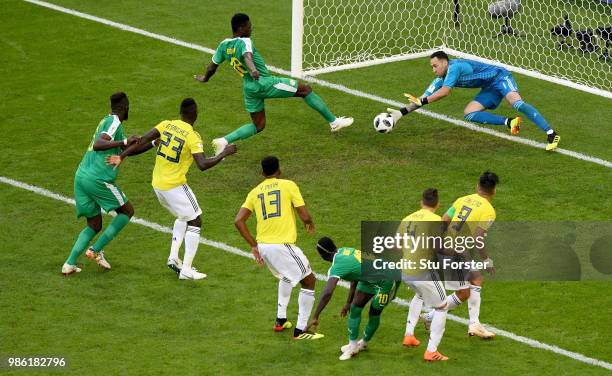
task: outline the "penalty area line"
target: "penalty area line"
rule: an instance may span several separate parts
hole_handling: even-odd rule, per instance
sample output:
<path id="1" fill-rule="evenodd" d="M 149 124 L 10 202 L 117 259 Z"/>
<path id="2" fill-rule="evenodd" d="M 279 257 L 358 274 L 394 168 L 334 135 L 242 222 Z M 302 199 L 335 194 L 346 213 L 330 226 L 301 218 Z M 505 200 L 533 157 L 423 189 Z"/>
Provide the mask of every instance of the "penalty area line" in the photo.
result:
<path id="1" fill-rule="evenodd" d="M 551 345 L 529 338 L 487 325 L 486 325 L 489 330 L 499 335 L 510 339 L 517 342 L 525 344 L 534 348 L 546 350 L 572 359 L 587 364 L 612 370 L 612 364 L 604 361 L 588 357 L 582 354 L 566 350 L 557 346 Z M 6 177 L 0 175 L 0 182 L 13 187 L 18 188 L 49 198 L 63 202 L 75 206 L 75 201 L 71 198 L 67 197 L 37 186 L 32 185 Z M 200 237 L 200 243 L 220 250 L 247 258 L 254 259 L 254 256 L 250 253 L 224 243 Z M 140 218 L 132 217 L 131 222 L 164 233 L 172 234 L 172 229 L 166 226 Z M 448 314 L 448 319 L 464 325 L 468 325 L 468 320 L 459 316 Z M 409 302 L 403 299 L 397 298 L 392 301 L 400 306 L 409 307 Z M 321 281 L 327 281 L 327 275 L 315 273 L 317 279 Z M 345 288 L 349 287 L 348 283 L 344 281 L 340 281 L 340 285 Z"/>
<path id="2" fill-rule="evenodd" d="M 130 32 L 172 44 L 210 54 L 213 55 L 216 50 L 193 43 L 183 41 L 167 36 L 151 32 L 124 24 L 120 23 L 40 0 L 23 0 L 23 1 L 60 12 L 103 24 L 111 27 Z M 545 149 L 546 144 L 523 138 L 511 135 L 441 114 L 421 109 L 415 111 L 422 115 L 453 124 L 474 131 L 486 134 L 539 149 Z M 401 102 L 385 98 L 320 79 L 306 76 L 302 80 L 313 83 L 345 93 L 398 108 L 405 105 Z M 570 150 L 559 148 L 554 152 L 574 158 L 603 166 L 608 168 L 612 168 L 612 162 L 606 160 Z M 281 68 L 267 65 L 268 69 L 273 72 L 287 76 L 291 76 L 291 72 Z"/>

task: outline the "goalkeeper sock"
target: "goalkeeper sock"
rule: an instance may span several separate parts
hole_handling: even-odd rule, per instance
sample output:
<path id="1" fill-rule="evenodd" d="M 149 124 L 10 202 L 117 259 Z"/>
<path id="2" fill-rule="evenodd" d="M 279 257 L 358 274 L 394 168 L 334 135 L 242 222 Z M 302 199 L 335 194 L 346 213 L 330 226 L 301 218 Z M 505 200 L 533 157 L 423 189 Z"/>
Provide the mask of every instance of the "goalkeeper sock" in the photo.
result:
<path id="1" fill-rule="evenodd" d="M 550 128 L 547 122 L 541 114 L 532 106 L 528 104 L 521 100 L 514 102 L 513 106 L 514 108 L 524 114 L 533 122 L 540 128 L 544 131 L 548 133 Z"/>
<path id="2" fill-rule="evenodd" d="M 66 261 L 67 264 L 72 265 L 76 265 L 77 260 L 80 255 L 85 251 L 91 240 L 95 237 L 96 233 L 93 229 L 88 226 L 81 231 L 71 251 L 70 255 Z"/>
<path id="3" fill-rule="evenodd" d="M 445 324 L 447 316 L 447 309 L 437 309 L 434 311 L 433 318 L 431 323 L 430 332 L 430 337 L 427 348 L 427 352 L 435 352 L 441 340 L 445 330 Z"/>
<path id="4" fill-rule="evenodd" d="M 359 307 L 352 305 L 350 309 L 349 317 L 348 321 L 348 325 L 349 341 L 356 341 L 358 337 L 362 311 L 364 307 Z"/>
<path id="5" fill-rule="evenodd" d="M 414 335 L 414 330 L 418 321 L 419 317 L 423 304 L 423 300 L 418 295 L 414 295 L 414 296 L 410 303 L 407 319 L 405 332 L 405 336 L 410 336 Z"/>
<path id="6" fill-rule="evenodd" d="M 173 228 L 173 235 L 171 245 L 171 249 L 170 253 L 169 258 L 175 260 L 179 258 L 179 250 L 184 239 L 187 226 L 187 222 L 176 219 Z"/>
<path id="7" fill-rule="evenodd" d="M 277 314 L 277 318 L 282 319 L 286 319 L 287 307 L 290 300 L 293 286 L 285 279 L 283 278 L 279 280 L 278 291 L 278 299 Z"/>
<path id="8" fill-rule="evenodd" d="M 381 318 L 381 311 L 374 310 L 374 315 L 371 308 L 370 310 L 369 318 L 364 331 L 364 336 L 363 338 L 365 342 L 369 342 L 374 335 L 380 324 Z"/>
<path id="9" fill-rule="evenodd" d="M 474 285 L 470 285 L 470 295 L 468 299 L 468 303 L 469 321 L 470 325 L 479 323 L 479 318 L 481 299 L 481 287 Z"/>
<path id="10" fill-rule="evenodd" d="M 238 128 L 224 137 L 228 143 L 232 143 L 238 140 L 243 140 L 248 138 L 256 134 L 257 130 L 256 126 L 252 123 L 248 123 Z"/>
<path id="11" fill-rule="evenodd" d="M 100 237 L 92 247 L 95 252 L 99 252 L 103 250 L 106 245 L 112 241 L 125 226 L 129 223 L 130 219 L 126 214 L 121 213 L 116 215 L 112 221 L 107 227 L 103 233 Z"/>
<path id="12" fill-rule="evenodd" d="M 315 300 L 314 291 L 309 289 L 301 288 L 298 297 L 298 317 L 296 327 L 296 329 L 303 330 L 306 328 Z"/>
<path id="13" fill-rule="evenodd" d="M 328 108 L 324 101 L 316 94 L 317 93 L 312 92 L 305 97 L 304 96 L 304 100 L 308 106 L 317 111 L 326 121 L 331 123 L 337 119 L 331 112 Z"/>
<path id="14" fill-rule="evenodd" d="M 182 269 L 185 270 L 190 270 L 192 267 L 192 263 L 194 258 L 196 254 L 199 243 L 200 237 L 200 227 L 192 226 L 188 226 L 185 235 L 185 251 Z"/>
<path id="15" fill-rule="evenodd" d="M 506 117 L 505 117 L 487 112 L 483 111 L 475 111 L 468 114 L 464 115 L 465 120 L 479 123 L 484 124 L 501 125 L 505 125 L 506 121 Z"/>

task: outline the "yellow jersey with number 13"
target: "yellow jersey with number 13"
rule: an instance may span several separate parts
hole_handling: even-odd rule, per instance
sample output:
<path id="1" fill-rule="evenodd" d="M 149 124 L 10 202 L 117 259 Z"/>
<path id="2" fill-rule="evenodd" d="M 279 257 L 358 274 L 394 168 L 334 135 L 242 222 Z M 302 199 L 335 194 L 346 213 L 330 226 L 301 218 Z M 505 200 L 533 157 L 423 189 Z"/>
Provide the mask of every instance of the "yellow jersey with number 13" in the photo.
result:
<path id="1" fill-rule="evenodd" d="M 297 185 L 292 181 L 284 179 L 268 178 L 262 182 L 250 192 L 242 206 L 252 212 L 255 212 L 257 220 L 257 234 L 256 239 L 258 243 L 275 244 L 293 244 L 297 241 L 296 221 L 294 209 L 305 205 L 303 198 Z"/>
<path id="2" fill-rule="evenodd" d="M 195 131 L 191 125 L 181 120 L 167 120 L 161 122 L 155 128 L 159 131 L 160 136 L 155 165 L 152 176 L 152 186 L 157 189 L 164 190 L 169 190 L 186 183 L 186 174 L 193 162 L 193 158 L 192 154 L 203 153 L 203 144 L 200 135 Z"/>

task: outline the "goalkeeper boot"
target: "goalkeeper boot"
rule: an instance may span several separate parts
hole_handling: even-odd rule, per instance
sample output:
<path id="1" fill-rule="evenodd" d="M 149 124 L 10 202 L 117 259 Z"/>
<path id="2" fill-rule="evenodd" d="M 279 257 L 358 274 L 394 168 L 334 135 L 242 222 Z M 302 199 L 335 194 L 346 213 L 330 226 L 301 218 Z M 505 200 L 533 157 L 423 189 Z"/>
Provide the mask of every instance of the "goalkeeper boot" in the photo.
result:
<path id="1" fill-rule="evenodd" d="M 560 141 L 560 137 L 557 133 L 553 131 L 551 134 L 548 134 L 547 139 L 548 143 L 546 147 L 546 151 L 552 151 L 556 149 L 557 148 Z"/>
<path id="2" fill-rule="evenodd" d="M 82 272 L 80 271 L 82 270 L 75 265 L 72 265 L 65 263 L 64 263 L 62 267 L 62 274 L 66 276 L 70 275 L 70 274 Z"/>
<path id="3" fill-rule="evenodd" d="M 176 273 L 180 273 L 182 266 L 182 261 L 179 259 L 170 259 L 170 257 L 167 261 L 167 267 L 169 268 Z"/>
<path id="4" fill-rule="evenodd" d="M 469 336 L 477 336 L 484 339 L 491 339 L 495 337 L 495 333 L 488 331 L 482 324 L 478 323 L 474 324 L 470 324 L 469 326 L 468 333 Z"/>
<path id="5" fill-rule="evenodd" d="M 521 118 L 519 117 L 515 117 L 517 118 L 508 118 L 508 126 L 512 135 L 516 135 L 519 133 L 521 124 Z"/>
<path id="6" fill-rule="evenodd" d="M 424 360 L 429 362 L 442 361 L 446 361 L 450 358 L 442 354 L 437 351 L 433 352 L 425 351 L 424 356 Z"/>
<path id="7" fill-rule="evenodd" d="M 292 328 L 292 323 L 285 318 L 277 318 L 275 322 L 274 329 L 274 331 L 279 332 L 283 331 L 286 329 Z"/>
<path id="8" fill-rule="evenodd" d="M 96 263 L 101 267 L 107 270 L 111 270 L 111 266 L 109 262 L 105 259 L 103 251 L 97 252 L 94 251 L 93 248 L 89 248 L 86 252 L 86 256 L 90 259 L 95 259 Z"/>
<path id="9" fill-rule="evenodd" d="M 420 345 L 420 341 L 413 335 L 409 336 L 405 336 L 403 340 L 402 345 L 408 347 L 416 347 Z"/>
<path id="10" fill-rule="evenodd" d="M 347 117 L 339 117 L 334 120 L 334 121 L 330 123 L 331 131 L 332 132 L 336 132 L 343 128 L 348 127 L 353 124 L 354 119 L 350 117 L 346 118 Z"/>
<path id="11" fill-rule="evenodd" d="M 213 139 L 212 144 L 215 156 L 219 155 L 224 149 L 228 144 L 228 141 L 223 137 L 219 138 Z"/>

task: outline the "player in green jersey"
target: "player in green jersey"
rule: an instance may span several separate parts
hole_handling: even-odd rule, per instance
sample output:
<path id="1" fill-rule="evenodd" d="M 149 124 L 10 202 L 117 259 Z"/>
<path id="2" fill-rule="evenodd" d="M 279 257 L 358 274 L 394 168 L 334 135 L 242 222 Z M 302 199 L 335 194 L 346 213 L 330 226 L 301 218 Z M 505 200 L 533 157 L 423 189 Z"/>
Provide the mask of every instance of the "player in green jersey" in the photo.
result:
<path id="1" fill-rule="evenodd" d="M 108 212 L 115 211 L 116 215 L 100 237 L 87 251 L 87 256 L 95 260 L 102 268 L 111 269 L 110 265 L 104 256 L 103 249 L 127 224 L 134 213 L 134 208 L 125 195 L 114 182 L 118 172 L 113 166 L 107 165 L 106 158 L 110 155 L 119 154 L 124 147 L 138 141 L 138 136 L 125 137 L 123 122 L 128 119 L 129 101 L 125 93 L 120 92 L 114 94 L 110 97 L 111 107 L 111 113 L 103 118 L 98 125 L 87 150 L 75 174 L 74 187 L 76 210 L 77 217 L 86 217 L 87 225 L 80 233 L 67 260 L 62 267 L 62 272 L 65 276 L 82 270 L 76 266 L 77 259 L 87 248 L 94 237 L 102 228 L 102 221 L 101 208 Z"/>
<path id="2" fill-rule="evenodd" d="M 317 242 L 317 250 L 323 259 L 333 263 L 328 272 L 328 280 L 313 317 L 307 329 L 314 328 L 319 324 L 319 316 L 330 300 L 340 279 L 351 282 L 348 298 L 340 314 L 343 318 L 349 313 L 348 325 L 349 339 L 349 344 L 341 347 L 342 354 L 339 360 L 347 360 L 366 348 L 368 343 L 372 338 L 380 324 L 380 315 L 387 304 L 394 298 L 397 286 L 396 281 L 389 280 L 369 281 L 362 278 L 362 268 L 361 251 L 354 248 L 347 247 L 337 248 L 332 239 L 324 237 Z M 364 333 L 364 338 L 358 341 L 362 312 L 365 306 L 371 300 L 368 320 Z"/>
<path id="3" fill-rule="evenodd" d="M 273 76 L 269 73 L 264 61 L 251 39 L 252 26 L 247 14 L 238 13 L 233 16 L 231 21 L 233 36 L 222 41 L 219 45 L 205 74 L 193 76 L 196 80 L 205 83 L 214 75 L 219 65 L 226 60 L 243 80 L 243 98 L 246 109 L 251 115 L 252 122 L 244 125 L 223 137 L 214 139 L 212 143 L 216 154 L 220 153 L 228 143 L 248 138 L 263 130 L 266 124 L 264 105 L 264 100 L 270 98 L 278 98 L 299 97 L 303 98 L 306 104 L 318 112 L 330 125 L 331 131 L 335 132 L 354 123 L 352 118 L 336 117 L 317 94 L 313 92 L 311 87 L 294 79 Z"/>

